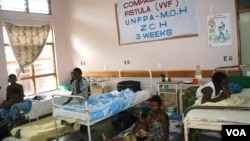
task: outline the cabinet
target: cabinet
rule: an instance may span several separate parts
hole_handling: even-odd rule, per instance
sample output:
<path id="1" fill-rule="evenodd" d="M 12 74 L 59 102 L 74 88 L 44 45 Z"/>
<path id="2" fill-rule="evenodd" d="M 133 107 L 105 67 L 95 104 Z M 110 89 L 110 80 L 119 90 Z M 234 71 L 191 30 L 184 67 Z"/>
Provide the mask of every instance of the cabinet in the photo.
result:
<path id="1" fill-rule="evenodd" d="M 90 89 L 91 95 L 94 94 L 106 93 L 111 91 L 110 80 L 108 79 L 98 79 L 90 81 Z"/>
<path id="2" fill-rule="evenodd" d="M 182 81 L 167 81 L 163 82 L 159 82 L 157 83 L 158 95 L 159 95 L 165 100 L 167 99 L 173 101 L 175 106 L 177 107 L 177 112 L 179 115 L 179 87 Z"/>

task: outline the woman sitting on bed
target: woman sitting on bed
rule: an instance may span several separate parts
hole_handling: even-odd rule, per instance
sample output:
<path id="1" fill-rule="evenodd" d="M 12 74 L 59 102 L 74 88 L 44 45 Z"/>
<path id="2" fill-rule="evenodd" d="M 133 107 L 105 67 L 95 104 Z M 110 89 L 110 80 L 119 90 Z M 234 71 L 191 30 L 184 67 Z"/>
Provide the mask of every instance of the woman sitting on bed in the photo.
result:
<path id="1" fill-rule="evenodd" d="M 146 119 L 147 130 L 143 129 L 136 130 L 139 131 L 136 138 L 132 136 L 130 136 L 116 139 L 110 139 L 103 135 L 103 141 L 141 141 L 141 139 L 144 141 L 167 141 L 169 134 L 169 118 L 167 114 L 161 108 L 162 103 L 161 99 L 159 95 L 155 95 L 149 100 L 150 102 L 150 111 Z M 138 135 L 140 135 L 140 138 L 138 138 Z M 141 138 L 143 136 L 146 138 Z"/>
<path id="2" fill-rule="evenodd" d="M 0 117 L 4 118 L 8 123 L 8 129 L 11 130 L 14 120 L 20 116 L 19 113 L 19 109 L 21 109 L 26 113 L 28 113 L 30 111 L 31 105 L 31 101 L 25 100 L 24 99 L 24 92 L 23 87 L 22 85 L 17 83 L 17 76 L 14 74 L 10 74 L 8 78 L 9 78 L 8 81 L 10 84 L 6 89 L 6 100 L 3 101 L 0 105 Z"/>
<path id="3" fill-rule="evenodd" d="M 212 81 L 207 83 L 208 84 L 203 85 L 198 88 L 196 92 L 196 96 L 197 98 L 201 97 L 201 104 L 205 103 L 206 102 L 218 102 L 227 98 L 230 97 L 231 93 L 228 86 L 229 82 L 228 77 L 225 73 L 221 72 L 215 72 L 212 77 Z"/>
<path id="4" fill-rule="evenodd" d="M 82 96 L 86 99 L 88 99 L 88 87 L 89 85 L 87 80 L 83 77 L 82 76 L 82 72 L 80 68 L 74 68 L 73 72 L 73 76 L 74 80 L 71 85 L 72 89 L 72 95 L 78 96 Z M 63 104 L 65 105 L 71 102 L 72 98 L 70 98 Z"/>
<path id="5" fill-rule="evenodd" d="M 76 67 L 72 72 L 72 77 L 73 81 L 71 83 L 72 92 L 71 95 L 80 96 L 84 97 L 87 101 L 89 94 L 88 92 L 89 84 L 86 78 L 82 77 L 82 71 L 81 69 Z M 79 99 L 74 99 L 71 97 L 64 103 L 63 104 L 63 105 L 76 103 L 80 102 L 81 100 L 79 101 Z M 63 119 L 61 123 L 72 127 L 75 124 L 71 123 L 71 124 L 64 120 Z M 80 131 L 84 131 L 88 128 L 86 126 L 82 125 L 81 124 Z"/>

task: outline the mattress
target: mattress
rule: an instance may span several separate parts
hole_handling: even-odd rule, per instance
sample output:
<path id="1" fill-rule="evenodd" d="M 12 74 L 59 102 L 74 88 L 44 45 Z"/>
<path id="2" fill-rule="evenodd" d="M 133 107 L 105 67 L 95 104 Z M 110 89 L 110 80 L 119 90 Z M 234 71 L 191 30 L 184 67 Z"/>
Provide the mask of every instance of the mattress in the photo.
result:
<path id="1" fill-rule="evenodd" d="M 52 95 L 57 94 L 64 94 L 68 95 L 72 93 L 69 91 L 61 91 L 55 90 L 57 91 L 53 91 L 38 95 L 35 95 L 41 98 L 39 100 L 35 100 L 32 98 L 30 97 L 26 99 L 30 99 L 32 101 L 32 105 L 31 109 L 29 113 L 25 114 L 25 117 L 30 120 L 35 119 L 39 119 L 40 116 L 46 115 L 52 113 Z M 57 103 L 61 103 L 61 104 L 67 100 L 65 97 L 56 97 L 56 99 Z"/>
<path id="2" fill-rule="evenodd" d="M 45 118 L 22 125 L 16 127 L 11 130 L 11 134 L 14 135 L 15 135 L 16 131 L 20 129 L 21 129 L 21 136 L 20 140 L 23 141 L 46 141 L 50 138 L 56 137 L 56 132 L 54 124 L 54 120 L 53 117 L 50 116 Z M 59 119 L 57 122 L 58 136 L 68 133 L 76 131 L 74 128 L 68 126 L 62 125 L 61 126 Z"/>
<path id="3" fill-rule="evenodd" d="M 194 121 L 205 121 L 210 122 L 239 123 L 250 124 L 250 119 L 249 121 L 250 113 L 250 89 L 242 89 L 244 90 L 240 93 L 231 95 L 231 99 L 228 99 L 228 101 L 223 101 L 219 103 L 218 102 L 213 104 L 211 103 L 206 104 L 202 105 L 196 105 L 192 106 L 190 110 L 186 113 L 185 118 L 185 120 L 187 120 L 191 122 Z"/>
<path id="4" fill-rule="evenodd" d="M 87 121 L 87 117 L 91 121 L 99 120 L 100 119 L 111 116 L 112 115 L 138 104 L 150 98 L 151 94 L 151 90 L 147 90 L 137 91 L 135 94 L 131 89 L 127 89 L 121 92 L 115 91 L 108 93 L 91 95 L 88 100 L 88 106 L 89 112 L 86 112 L 86 110 L 79 111 L 79 109 L 86 109 L 86 105 L 83 104 L 79 105 L 71 105 L 68 107 L 66 106 L 54 108 L 53 112 L 53 116 L 56 117 L 61 117 L 74 119 L 76 120 Z M 73 106 L 75 110 L 71 109 Z"/>

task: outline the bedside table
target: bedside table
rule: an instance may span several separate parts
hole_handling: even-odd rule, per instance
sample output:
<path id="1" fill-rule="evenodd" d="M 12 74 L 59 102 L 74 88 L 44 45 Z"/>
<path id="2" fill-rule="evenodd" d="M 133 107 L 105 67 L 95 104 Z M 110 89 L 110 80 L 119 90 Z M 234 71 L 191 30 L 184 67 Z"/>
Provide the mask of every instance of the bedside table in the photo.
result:
<path id="1" fill-rule="evenodd" d="M 107 79 L 98 79 L 90 81 L 90 89 L 91 95 L 94 94 L 106 93 L 111 91 L 111 87 L 109 81 L 111 80 Z"/>
<path id="2" fill-rule="evenodd" d="M 180 111 L 179 110 L 179 91 L 180 83 L 181 85 L 182 81 L 166 81 L 162 82 L 163 81 L 157 83 L 158 96 L 159 95 L 160 97 L 162 93 L 164 95 L 164 99 L 171 99 L 169 100 L 176 102 L 174 103 L 177 109 L 177 111 L 178 115 Z"/>

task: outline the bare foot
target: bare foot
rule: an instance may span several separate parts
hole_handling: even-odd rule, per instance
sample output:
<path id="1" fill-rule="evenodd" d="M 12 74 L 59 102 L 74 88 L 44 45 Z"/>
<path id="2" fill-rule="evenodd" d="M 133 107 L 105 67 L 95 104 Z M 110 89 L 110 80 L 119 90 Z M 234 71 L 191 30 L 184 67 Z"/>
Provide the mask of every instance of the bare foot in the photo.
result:
<path id="1" fill-rule="evenodd" d="M 102 134 L 102 137 L 103 141 L 109 141 L 111 140 L 107 138 L 105 134 Z"/>

